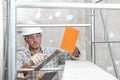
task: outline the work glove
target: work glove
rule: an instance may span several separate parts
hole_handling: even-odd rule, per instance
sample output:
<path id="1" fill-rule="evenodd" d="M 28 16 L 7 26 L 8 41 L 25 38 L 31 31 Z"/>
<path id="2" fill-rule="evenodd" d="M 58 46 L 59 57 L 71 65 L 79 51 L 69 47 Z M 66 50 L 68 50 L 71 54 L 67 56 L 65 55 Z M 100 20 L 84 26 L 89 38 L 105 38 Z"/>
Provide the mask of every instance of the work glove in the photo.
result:
<path id="1" fill-rule="evenodd" d="M 27 64 L 30 66 L 36 65 L 37 64 L 45 59 L 47 55 L 46 54 L 36 53 L 38 54 L 34 54 L 28 61 Z"/>

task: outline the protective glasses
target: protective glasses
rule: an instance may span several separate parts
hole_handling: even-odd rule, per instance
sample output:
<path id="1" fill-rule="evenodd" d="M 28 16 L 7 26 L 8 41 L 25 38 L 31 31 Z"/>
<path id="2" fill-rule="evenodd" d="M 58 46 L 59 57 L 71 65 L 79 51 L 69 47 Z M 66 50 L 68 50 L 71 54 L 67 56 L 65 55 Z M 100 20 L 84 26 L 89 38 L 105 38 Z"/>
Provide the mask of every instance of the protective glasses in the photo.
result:
<path id="1" fill-rule="evenodd" d="M 39 33 L 35 34 L 33 34 L 25 36 L 26 39 L 32 40 L 34 38 L 40 38 L 41 36 L 41 34 Z"/>

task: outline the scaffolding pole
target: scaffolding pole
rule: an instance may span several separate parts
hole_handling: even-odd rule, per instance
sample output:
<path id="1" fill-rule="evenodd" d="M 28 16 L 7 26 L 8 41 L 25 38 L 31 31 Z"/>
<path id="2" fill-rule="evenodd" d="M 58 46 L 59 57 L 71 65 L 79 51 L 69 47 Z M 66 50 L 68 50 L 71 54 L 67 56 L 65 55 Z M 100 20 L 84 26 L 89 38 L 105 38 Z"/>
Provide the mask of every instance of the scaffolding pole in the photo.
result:
<path id="1" fill-rule="evenodd" d="M 91 43 L 120 43 L 120 41 L 94 41 Z"/>
<path id="2" fill-rule="evenodd" d="M 108 3 L 110 4 L 106 3 L 107 4 L 103 3 L 102 4 L 100 3 L 16 3 L 16 6 L 19 8 L 71 8 L 69 9 L 76 8 L 90 9 L 120 9 L 120 4 L 114 4 Z"/>
<path id="3" fill-rule="evenodd" d="M 8 6 L 9 4 L 9 10 L 8 8 L 9 12 L 9 18 L 8 16 L 9 21 L 8 24 L 9 22 L 8 28 L 9 32 L 8 33 L 9 37 L 8 35 L 8 80 L 16 80 L 16 25 L 15 27 L 16 23 L 16 18 L 15 20 L 16 13 L 15 0 L 9 0 Z"/>
<path id="4" fill-rule="evenodd" d="M 95 43 L 92 43 L 93 42 L 95 41 L 95 10 L 93 8 L 91 11 L 91 26 L 92 24 L 91 28 L 91 61 L 94 63 L 96 63 L 96 59 L 94 58 L 96 58 L 95 51 Z"/>
<path id="5" fill-rule="evenodd" d="M 18 28 L 29 27 L 36 27 L 49 28 L 55 28 L 68 26 L 79 27 L 91 27 L 91 24 L 39 24 L 35 25 L 37 24 L 33 25 L 29 25 L 23 24 L 18 24 L 17 26 Z"/>
<path id="6" fill-rule="evenodd" d="M 1 48 L 0 53 L 0 69 L 1 75 L 0 76 L 0 80 L 2 80 L 2 79 L 3 75 L 2 77 L 3 73 L 3 60 L 4 46 L 4 36 L 2 35 L 4 35 L 3 22 L 3 0 L 1 0 L 0 3 L 0 50 Z"/>

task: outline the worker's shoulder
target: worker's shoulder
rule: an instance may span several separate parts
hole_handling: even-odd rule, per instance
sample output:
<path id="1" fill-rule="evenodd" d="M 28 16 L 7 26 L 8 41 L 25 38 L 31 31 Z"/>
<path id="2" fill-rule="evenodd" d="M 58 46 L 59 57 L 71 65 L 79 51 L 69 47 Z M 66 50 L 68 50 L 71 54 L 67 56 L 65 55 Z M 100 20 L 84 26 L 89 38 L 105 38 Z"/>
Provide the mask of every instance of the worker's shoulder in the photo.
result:
<path id="1" fill-rule="evenodd" d="M 27 48 L 24 48 L 17 50 L 17 55 L 21 55 L 24 54 L 24 55 L 28 53 L 30 53 L 30 52 Z"/>

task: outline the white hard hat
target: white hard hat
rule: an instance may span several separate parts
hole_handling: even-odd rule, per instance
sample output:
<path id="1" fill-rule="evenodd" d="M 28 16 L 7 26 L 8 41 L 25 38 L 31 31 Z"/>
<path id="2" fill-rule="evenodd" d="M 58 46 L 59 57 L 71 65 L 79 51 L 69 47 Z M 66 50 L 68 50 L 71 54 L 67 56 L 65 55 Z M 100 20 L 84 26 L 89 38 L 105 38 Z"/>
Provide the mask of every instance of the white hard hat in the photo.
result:
<path id="1" fill-rule="evenodd" d="M 22 34 L 23 36 L 33 34 L 38 33 L 42 33 L 42 29 L 40 27 L 38 28 L 33 28 L 29 27 L 31 28 L 26 27 L 28 28 L 23 28 L 22 30 Z"/>
<path id="2" fill-rule="evenodd" d="M 23 36 L 33 34 L 38 33 L 42 33 L 42 29 L 39 27 L 27 27 L 22 29 L 22 34 Z M 32 25 L 36 25 L 37 23 L 33 21 L 29 21 L 25 24 Z"/>

